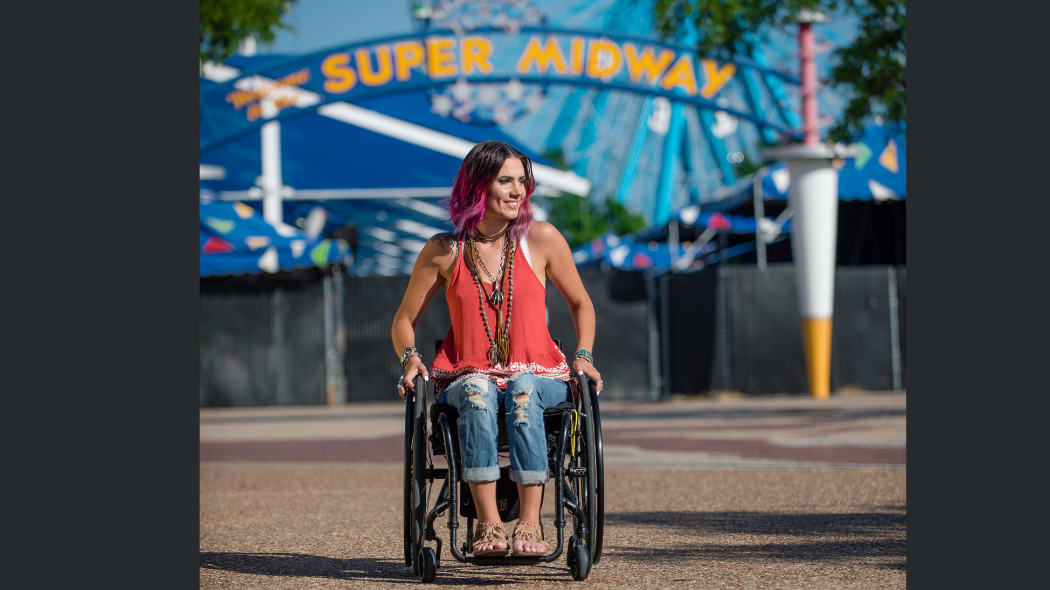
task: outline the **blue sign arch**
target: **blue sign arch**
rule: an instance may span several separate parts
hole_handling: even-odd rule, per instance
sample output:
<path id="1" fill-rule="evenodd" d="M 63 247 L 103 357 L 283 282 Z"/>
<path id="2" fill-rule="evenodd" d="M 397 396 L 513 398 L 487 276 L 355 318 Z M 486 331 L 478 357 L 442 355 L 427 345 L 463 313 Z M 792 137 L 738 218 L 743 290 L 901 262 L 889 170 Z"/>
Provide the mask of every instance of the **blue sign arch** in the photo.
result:
<path id="1" fill-rule="evenodd" d="M 754 112 L 719 104 L 718 93 L 740 72 L 798 85 L 799 79 L 744 58 L 698 57 L 693 48 L 630 35 L 541 27 L 525 27 L 512 34 L 497 28 L 483 28 L 460 34 L 449 31 L 435 31 L 356 42 L 268 64 L 243 72 L 231 80 L 203 88 L 200 95 L 200 151 L 206 151 L 255 131 L 269 121 L 289 119 L 308 114 L 329 103 L 360 100 L 425 89 L 438 89 L 454 83 L 570 85 L 664 97 L 678 104 L 689 104 L 706 111 L 720 111 L 753 123 L 763 130 L 793 132 L 791 125 L 767 116 L 758 108 Z"/>

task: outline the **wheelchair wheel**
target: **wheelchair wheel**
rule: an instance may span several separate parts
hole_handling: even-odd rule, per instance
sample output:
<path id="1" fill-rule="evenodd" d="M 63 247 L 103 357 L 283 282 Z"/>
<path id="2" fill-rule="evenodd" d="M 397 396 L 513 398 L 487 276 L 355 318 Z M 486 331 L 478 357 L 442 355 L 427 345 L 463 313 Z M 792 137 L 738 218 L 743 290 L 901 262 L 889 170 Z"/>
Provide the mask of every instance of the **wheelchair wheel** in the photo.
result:
<path id="1" fill-rule="evenodd" d="M 602 550 L 604 529 L 604 470 L 602 436 L 600 413 L 598 403 L 598 395 L 596 391 L 591 394 L 592 405 L 591 409 L 592 421 L 594 429 L 594 448 L 596 472 L 595 488 L 596 492 L 596 519 L 594 527 L 595 533 L 595 542 L 591 548 L 591 563 L 596 565 L 600 560 Z"/>
<path id="2" fill-rule="evenodd" d="M 405 566 L 413 565 L 412 526 L 413 516 L 412 503 L 412 494 L 413 480 L 412 476 L 413 456 L 412 452 L 413 432 L 413 403 L 410 397 L 406 403 L 405 426 L 404 457 L 403 517 L 404 549 Z"/>
<path id="3" fill-rule="evenodd" d="M 424 544 L 424 524 L 426 509 L 426 488 L 427 480 L 424 475 L 426 464 L 426 444 L 425 403 L 426 395 L 425 382 L 420 378 L 416 378 L 415 396 L 407 396 L 406 446 L 405 463 L 405 541 L 406 565 L 412 566 L 415 575 L 422 579 L 426 574 Z"/>
<path id="4" fill-rule="evenodd" d="M 588 550 L 579 542 L 575 536 L 571 536 L 567 545 L 567 563 L 571 574 L 574 580 L 579 581 L 585 580 L 589 574 L 591 563 Z"/>
<path id="5" fill-rule="evenodd" d="M 576 545 L 586 547 L 588 572 L 590 564 L 589 554 L 596 548 L 597 536 L 597 509 L 598 505 L 597 482 L 598 478 L 593 413 L 593 408 L 589 394 L 590 384 L 586 376 L 581 376 L 581 394 L 577 401 L 577 410 L 582 415 L 580 422 L 582 427 L 578 431 L 576 437 L 577 450 L 572 460 L 578 468 L 586 468 L 586 476 L 572 479 L 573 491 L 586 518 L 587 534 L 585 539 L 578 539 Z M 574 525 L 578 524 L 574 515 Z"/>
<path id="6" fill-rule="evenodd" d="M 423 583 L 431 583 L 436 579 L 437 560 L 435 551 L 430 547 L 423 547 L 420 558 L 421 565 L 420 578 Z"/>

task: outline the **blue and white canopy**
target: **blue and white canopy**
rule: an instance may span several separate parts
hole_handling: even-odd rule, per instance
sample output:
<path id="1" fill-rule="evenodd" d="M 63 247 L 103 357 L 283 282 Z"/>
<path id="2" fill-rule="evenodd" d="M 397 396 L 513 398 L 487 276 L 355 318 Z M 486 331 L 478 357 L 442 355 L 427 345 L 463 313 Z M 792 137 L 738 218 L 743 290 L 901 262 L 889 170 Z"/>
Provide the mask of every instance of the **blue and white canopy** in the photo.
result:
<path id="1" fill-rule="evenodd" d="M 241 202 L 201 202 L 200 207 L 200 276 L 217 276 L 268 273 L 314 267 L 321 267 L 340 262 L 348 263 L 349 248 L 344 240 L 313 240 L 297 229 L 286 226 L 276 227 L 266 222 L 258 211 Z"/>
<path id="2" fill-rule="evenodd" d="M 434 113 L 427 94 L 420 91 L 354 103 L 334 103 L 318 108 L 316 112 L 280 122 L 284 220 L 291 224 L 320 207 L 326 218 L 324 232 L 352 222 L 358 226 L 357 250 L 350 274 L 409 274 L 418 252 L 432 234 L 452 229 L 440 200 L 450 195 L 452 182 L 465 154 L 476 142 L 495 139 L 514 145 L 532 159 L 538 194 L 588 194 L 590 182 L 570 172 L 559 170 L 539 154 L 533 153 L 495 126 L 474 125 Z M 262 168 L 260 135 L 254 132 L 200 154 L 202 198 L 220 201 L 240 200 L 259 210 L 262 191 L 257 182 Z M 282 56 L 234 56 L 226 66 L 209 65 L 201 78 L 202 89 Z"/>
<path id="3" fill-rule="evenodd" d="M 837 160 L 832 163 L 838 170 L 839 186 L 838 191 L 840 200 L 873 200 L 880 201 L 906 199 L 906 142 L 903 133 L 893 134 L 887 126 L 872 125 L 868 127 L 859 141 L 855 143 L 860 153 L 855 157 Z M 791 179 L 785 162 L 777 162 L 768 166 L 762 180 L 763 197 L 767 200 L 787 200 Z M 715 196 L 720 200 L 741 203 L 752 197 L 753 175 L 749 175 L 733 185 L 720 189 Z"/>

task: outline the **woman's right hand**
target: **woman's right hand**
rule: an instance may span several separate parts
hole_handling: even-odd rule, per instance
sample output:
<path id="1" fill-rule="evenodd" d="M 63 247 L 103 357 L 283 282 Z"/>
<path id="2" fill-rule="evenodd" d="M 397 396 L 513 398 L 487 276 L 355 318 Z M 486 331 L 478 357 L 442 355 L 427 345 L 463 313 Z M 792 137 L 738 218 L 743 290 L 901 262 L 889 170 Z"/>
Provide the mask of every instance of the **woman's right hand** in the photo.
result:
<path id="1" fill-rule="evenodd" d="M 398 391 L 403 400 L 406 399 L 406 391 L 414 389 L 416 376 L 422 376 L 425 381 L 429 381 L 429 374 L 423 362 L 418 357 L 414 356 L 410 358 L 401 381 L 398 386 Z"/>

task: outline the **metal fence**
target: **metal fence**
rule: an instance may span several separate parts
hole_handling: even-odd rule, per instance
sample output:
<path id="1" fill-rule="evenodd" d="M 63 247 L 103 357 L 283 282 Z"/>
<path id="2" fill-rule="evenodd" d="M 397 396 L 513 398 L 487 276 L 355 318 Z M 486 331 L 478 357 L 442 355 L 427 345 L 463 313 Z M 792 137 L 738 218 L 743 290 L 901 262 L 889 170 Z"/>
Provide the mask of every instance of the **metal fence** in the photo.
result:
<path id="1" fill-rule="evenodd" d="M 715 390 L 728 390 L 751 394 L 801 393 L 808 390 L 794 265 L 773 264 L 763 271 L 754 266 L 710 268 L 691 274 L 669 275 L 653 279 L 669 302 L 669 315 L 664 317 L 657 302 L 656 309 L 667 328 L 667 344 L 661 347 L 670 383 L 663 384 L 663 393 L 696 393 Z M 891 266 L 857 266 L 836 268 L 831 369 L 831 390 L 904 390 L 904 271 Z"/>
<path id="2" fill-rule="evenodd" d="M 346 282 L 348 401 L 387 401 L 397 395 L 395 384 L 402 372 L 391 342 L 391 323 L 408 284 L 408 277 L 347 277 Z M 604 395 L 611 399 L 646 399 L 648 385 L 647 370 L 648 365 L 644 337 L 633 336 L 634 332 L 644 333 L 647 312 L 644 301 L 617 301 L 610 293 L 608 282 L 614 275 L 593 271 L 583 271 L 581 277 L 595 306 L 597 319 L 595 352 L 608 387 Z M 450 322 L 444 291 L 440 291 L 429 304 L 416 327 L 416 342 L 428 364 L 433 358 L 435 341 L 446 337 Z M 575 350 L 576 336 L 568 306 L 561 294 L 548 282 L 546 301 L 548 312 L 548 329 L 553 339 L 561 341 L 562 349 L 569 358 Z"/>
<path id="3" fill-rule="evenodd" d="M 596 308 L 595 355 L 607 387 L 602 397 L 629 400 L 659 399 L 669 395 L 731 390 L 749 394 L 801 393 L 807 391 L 794 267 L 790 264 L 772 264 L 763 272 L 752 266 L 709 267 L 697 273 L 651 276 L 644 272 L 582 270 L 580 276 Z M 391 322 L 407 287 L 409 277 L 345 277 L 337 272 L 312 281 L 261 283 L 251 288 L 201 290 L 200 306 L 200 407 L 334 404 L 393 400 L 401 370 L 390 337 Z M 836 269 L 831 378 L 832 391 L 853 388 L 873 391 L 906 388 L 906 273 L 904 267 L 858 266 Z M 428 362 L 434 357 L 434 341 L 445 337 L 450 324 L 444 292 L 438 292 L 416 327 L 416 341 Z M 569 357 L 577 344 L 569 307 L 555 287 L 547 283 L 548 329 Z"/>
<path id="4" fill-rule="evenodd" d="M 255 293 L 202 293 L 200 301 L 200 407 L 295 405 L 325 404 L 325 357 L 323 284 L 317 283 L 301 286 L 274 286 Z"/>

